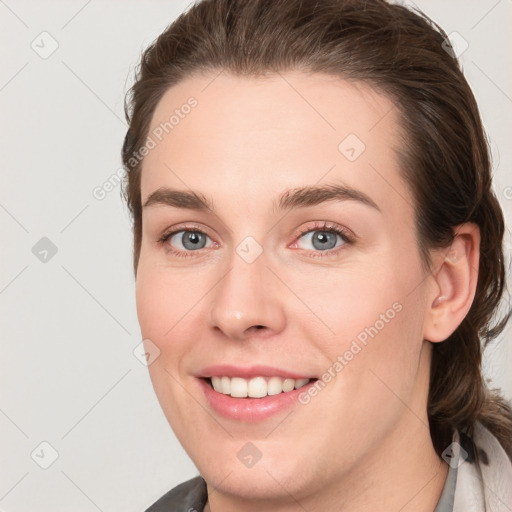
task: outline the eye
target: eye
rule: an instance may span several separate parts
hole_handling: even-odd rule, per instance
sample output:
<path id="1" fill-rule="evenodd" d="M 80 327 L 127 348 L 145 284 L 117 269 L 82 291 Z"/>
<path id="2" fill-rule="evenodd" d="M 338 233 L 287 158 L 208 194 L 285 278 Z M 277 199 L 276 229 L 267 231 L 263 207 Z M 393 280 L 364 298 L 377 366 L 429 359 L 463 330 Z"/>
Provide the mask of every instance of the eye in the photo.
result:
<path id="1" fill-rule="evenodd" d="M 187 230 L 173 231 L 173 232 L 165 234 L 160 241 L 163 245 L 169 246 L 170 250 L 177 254 L 181 254 L 198 250 L 205 248 L 213 247 L 214 245 L 210 237 L 205 233 L 197 229 L 191 230 Z"/>
<path id="2" fill-rule="evenodd" d="M 296 240 L 291 247 L 302 249 L 313 252 L 313 256 L 321 257 L 336 253 L 344 246 L 353 242 L 353 238 L 344 228 L 334 225 L 324 223 L 320 226 L 313 226 L 304 230 L 297 236 Z M 198 228 L 192 229 L 184 229 L 171 231 L 166 233 L 159 239 L 159 243 L 167 248 L 170 252 L 179 257 L 186 257 L 201 249 L 218 247 L 218 244 L 212 240 L 210 236 Z"/>
<path id="3" fill-rule="evenodd" d="M 336 226 L 330 226 L 324 222 L 324 225 L 306 229 L 300 233 L 294 245 L 295 248 L 318 252 L 337 252 L 336 249 L 340 248 L 348 243 L 352 243 L 352 239 L 344 229 Z"/>
<path id="4" fill-rule="evenodd" d="M 192 250 L 201 249 L 206 246 L 207 239 L 207 235 L 201 232 L 195 231 L 180 231 L 175 234 L 169 238 L 169 243 L 172 245 L 177 244 L 179 250 Z M 181 247 L 179 246 L 181 243 Z"/>

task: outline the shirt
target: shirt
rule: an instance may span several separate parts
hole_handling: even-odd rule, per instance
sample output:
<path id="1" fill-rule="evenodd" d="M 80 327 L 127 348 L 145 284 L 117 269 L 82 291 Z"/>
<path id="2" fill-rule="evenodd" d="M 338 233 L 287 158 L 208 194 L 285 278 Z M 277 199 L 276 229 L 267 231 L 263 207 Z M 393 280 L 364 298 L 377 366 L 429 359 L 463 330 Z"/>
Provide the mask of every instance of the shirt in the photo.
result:
<path id="1" fill-rule="evenodd" d="M 476 423 L 472 438 L 461 432 L 455 432 L 450 446 L 443 452 L 442 457 L 450 466 L 440 498 L 434 512 L 512 512 L 512 462 L 496 438 L 482 424 Z M 150 507 L 145 512 L 202 512 L 207 501 L 207 489 L 206 482 L 200 475 L 173 488 Z M 476 458 L 478 452 L 478 463 Z"/>

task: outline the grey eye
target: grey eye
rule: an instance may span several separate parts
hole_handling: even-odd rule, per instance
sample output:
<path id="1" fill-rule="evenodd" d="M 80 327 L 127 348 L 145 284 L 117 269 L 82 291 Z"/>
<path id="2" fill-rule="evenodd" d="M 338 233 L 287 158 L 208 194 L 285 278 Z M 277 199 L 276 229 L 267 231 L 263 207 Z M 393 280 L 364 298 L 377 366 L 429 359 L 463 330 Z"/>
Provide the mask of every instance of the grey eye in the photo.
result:
<path id="1" fill-rule="evenodd" d="M 169 243 L 176 247 L 180 250 L 197 250 L 206 247 L 207 239 L 210 238 L 206 234 L 196 231 L 191 231 L 184 230 L 176 233 L 170 238 Z"/>
<path id="2" fill-rule="evenodd" d="M 313 230 L 301 236 L 299 240 L 306 240 L 306 243 L 310 245 L 315 250 L 323 251 L 332 249 L 336 247 L 339 239 L 342 243 L 338 244 L 339 246 L 345 243 L 341 236 L 335 232 L 318 230 Z M 302 247 L 300 248 L 311 250 L 311 247 Z"/>

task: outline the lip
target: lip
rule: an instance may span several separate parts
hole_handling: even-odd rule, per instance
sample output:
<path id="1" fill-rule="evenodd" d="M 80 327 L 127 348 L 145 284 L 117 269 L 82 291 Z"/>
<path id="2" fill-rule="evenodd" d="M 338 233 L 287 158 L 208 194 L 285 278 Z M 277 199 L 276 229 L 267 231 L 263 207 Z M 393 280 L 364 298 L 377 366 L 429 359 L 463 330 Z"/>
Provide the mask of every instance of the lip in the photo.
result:
<path id="1" fill-rule="evenodd" d="M 229 419 L 247 423 L 254 423 L 263 421 L 299 403 L 298 398 L 300 394 L 308 390 L 309 387 L 315 384 L 316 380 L 313 380 L 301 388 L 286 392 L 261 398 L 235 398 L 216 391 L 212 388 L 205 378 L 198 378 L 199 383 L 211 408 L 217 413 Z M 276 375 L 287 376 L 287 375 L 273 373 L 270 375 Z M 258 376 L 269 376 L 259 373 Z M 229 376 L 229 374 L 223 373 L 222 375 Z M 213 376 L 217 376 L 214 372 Z M 239 373 L 235 375 L 241 376 Z"/>
<path id="2" fill-rule="evenodd" d="M 214 365 L 203 369 L 197 377 L 206 378 L 214 376 L 242 377 L 248 379 L 259 376 L 264 377 L 270 377 L 274 376 L 295 379 L 312 379 L 317 377 L 304 375 L 278 368 L 262 365 L 254 365 L 249 367 L 245 367 L 230 365 Z"/>

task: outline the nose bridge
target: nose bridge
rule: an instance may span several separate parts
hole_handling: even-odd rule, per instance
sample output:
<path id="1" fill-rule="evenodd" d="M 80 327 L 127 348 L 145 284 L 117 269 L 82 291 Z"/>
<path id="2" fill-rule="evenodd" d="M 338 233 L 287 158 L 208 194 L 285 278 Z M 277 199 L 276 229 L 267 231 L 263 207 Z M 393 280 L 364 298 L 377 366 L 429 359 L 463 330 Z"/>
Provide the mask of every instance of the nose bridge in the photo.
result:
<path id="1" fill-rule="evenodd" d="M 283 329 L 285 321 L 283 305 L 281 301 L 283 294 L 279 289 L 279 283 L 267 267 L 268 261 L 262 252 L 255 256 L 254 248 L 252 240 L 246 240 L 241 243 L 233 253 L 229 263 L 229 269 L 215 287 L 212 296 L 210 321 L 212 328 L 217 328 L 230 338 L 242 340 L 246 337 L 250 328 L 258 326 L 265 327 L 267 331 L 277 332 Z"/>

